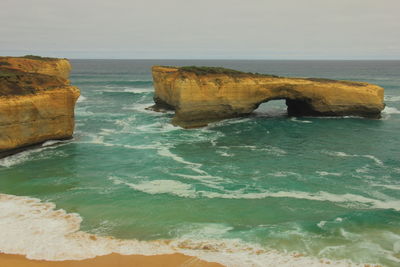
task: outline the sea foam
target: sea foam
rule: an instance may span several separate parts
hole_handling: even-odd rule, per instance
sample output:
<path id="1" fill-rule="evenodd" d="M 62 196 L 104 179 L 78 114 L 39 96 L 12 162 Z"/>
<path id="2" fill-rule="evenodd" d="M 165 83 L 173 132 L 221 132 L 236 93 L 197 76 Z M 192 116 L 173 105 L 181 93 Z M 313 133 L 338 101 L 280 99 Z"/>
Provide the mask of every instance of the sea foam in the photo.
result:
<path id="1" fill-rule="evenodd" d="M 305 256 L 294 253 L 284 253 L 273 250 L 267 250 L 257 245 L 248 243 L 235 239 L 221 239 L 203 238 L 212 235 L 218 235 L 230 229 L 222 229 L 218 226 L 217 233 L 213 227 L 207 230 L 208 235 L 204 235 L 204 231 L 196 231 L 179 237 L 173 240 L 144 241 L 132 240 L 123 240 L 91 234 L 80 230 L 82 219 L 77 213 L 68 213 L 64 210 L 56 208 L 53 203 L 42 202 L 38 199 L 34 198 L 0 194 L 0 248 L 3 253 L 25 255 L 30 259 L 59 261 L 64 260 L 80 260 L 113 253 L 118 253 L 124 255 L 130 255 L 134 254 L 145 255 L 170 254 L 178 252 L 188 255 L 196 256 L 204 260 L 218 262 L 232 267 L 261 266 L 333 266 L 361 266 L 348 261 L 334 261 Z M 201 233 L 199 237 L 195 234 Z"/>
<path id="2" fill-rule="evenodd" d="M 400 114 L 400 110 L 396 109 L 398 108 L 386 106 L 382 112 L 384 114 Z"/>
<path id="3" fill-rule="evenodd" d="M 132 183 L 120 180 L 120 182 L 130 187 L 135 190 L 150 194 L 168 194 L 180 197 L 193 198 L 210 198 L 233 199 L 253 199 L 276 198 L 287 198 L 308 200 L 315 201 L 326 201 L 334 203 L 352 205 L 356 204 L 362 208 L 381 209 L 392 209 L 400 211 L 400 200 L 388 199 L 382 200 L 349 193 L 343 194 L 336 194 L 323 191 L 315 192 L 316 193 L 297 191 L 280 191 L 274 192 L 270 191 L 246 192 L 242 189 L 238 190 L 224 190 L 222 186 L 218 188 L 221 192 L 216 192 L 200 190 L 196 190 L 192 185 L 178 181 L 170 180 L 163 180 L 143 181 L 139 183 Z"/>
<path id="4" fill-rule="evenodd" d="M 385 166 L 384 165 L 383 161 L 379 159 L 375 156 L 371 155 L 364 155 L 352 154 L 348 154 L 344 152 L 330 151 L 323 151 L 323 153 L 324 153 L 331 156 L 342 157 L 362 157 L 367 158 L 375 162 L 377 164 L 375 165 L 383 166 Z"/>
<path id="5" fill-rule="evenodd" d="M 385 102 L 399 102 L 400 100 L 400 96 L 386 95 L 384 98 Z"/>
<path id="6" fill-rule="evenodd" d="M 44 153 L 40 153 L 49 149 L 53 149 L 62 145 L 68 144 L 69 142 L 70 141 L 56 140 L 48 140 L 41 145 L 41 147 L 34 148 L 20 152 L 16 154 L 11 155 L 4 158 L 0 159 L 0 167 L 4 167 L 8 168 L 29 161 L 33 159 L 42 158 L 48 157 L 48 154 Z M 64 154 L 61 152 L 56 153 L 59 155 Z M 54 157 L 54 152 L 53 154 L 52 154 Z"/>

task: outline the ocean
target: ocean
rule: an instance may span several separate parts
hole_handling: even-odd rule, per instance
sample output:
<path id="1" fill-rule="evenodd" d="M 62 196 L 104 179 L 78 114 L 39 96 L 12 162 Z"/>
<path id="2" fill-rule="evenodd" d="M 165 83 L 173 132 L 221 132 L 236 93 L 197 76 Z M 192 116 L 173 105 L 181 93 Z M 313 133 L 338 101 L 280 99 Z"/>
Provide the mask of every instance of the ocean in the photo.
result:
<path id="1" fill-rule="evenodd" d="M 20 253 L 36 259 L 81 259 L 114 252 L 125 254 L 137 253 L 147 255 L 176 251 L 233 266 L 320 266 L 328 263 L 345 266 L 369 263 L 385 266 L 400 266 L 400 61 L 287 61 L 247 60 L 72 60 L 71 82 L 82 90 L 76 108 L 76 128 L 73 141 L 48 141 L 41 147 L 0 159 L 0 236 L 0 250 L 7 253 Z M 245 71 L 296 77 L 313 77 L 370 82 L 384 87 L 386 108 L 378 120 L 349 117 L 314 117 L 292 118 L 287 116 L 284 101 L 277 100 L 262 104 L 251 116 L 220 121 L 203 128 L 186 130 L 169 124 L 174 113 L 158 113 L 144 109 L 153 104 L 151 65 L 177 65 L 220 66 Z"/>

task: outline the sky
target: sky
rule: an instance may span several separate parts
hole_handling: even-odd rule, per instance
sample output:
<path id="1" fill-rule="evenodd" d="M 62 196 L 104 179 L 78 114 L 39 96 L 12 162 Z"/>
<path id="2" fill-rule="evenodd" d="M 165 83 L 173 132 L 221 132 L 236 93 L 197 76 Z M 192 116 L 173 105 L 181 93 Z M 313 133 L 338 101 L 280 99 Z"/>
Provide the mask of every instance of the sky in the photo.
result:
<path id="1" fill-rule="evenodd" d="M 110 0 L 0 0 L 0 55 L 11 55 L 16 56 L 30 54 L 49 56 L 75 58 L 157 59 L 400 59 L 400 0 Z"/>

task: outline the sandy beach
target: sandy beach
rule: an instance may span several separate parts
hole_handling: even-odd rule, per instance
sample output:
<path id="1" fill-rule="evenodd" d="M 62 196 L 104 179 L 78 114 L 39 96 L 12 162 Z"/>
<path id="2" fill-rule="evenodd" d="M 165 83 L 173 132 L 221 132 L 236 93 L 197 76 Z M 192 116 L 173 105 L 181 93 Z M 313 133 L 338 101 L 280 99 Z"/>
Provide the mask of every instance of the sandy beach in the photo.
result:
<path id="1" fill-rule="evenodd" d="M 0 266 L 5 267 L 93 267 L 107 267 L 111 266 L 116 267 L 129 267 L 133 266 L 138 267 L 174 267 L 178 266 L 191 267 L 221 267 L 221 264 L 203 261 L 195 257 L 187 256 L 179 253 L 167 255 L 144 256 L 142 255 L 128 255 L 112 254 L 104 256 L 100 256 L 92 259 L 77 261 L 70 260 L 66 261 L 54 261 L 34 260 L 30 260 L 21 255 L 13 255 L 0 253 Z"/>

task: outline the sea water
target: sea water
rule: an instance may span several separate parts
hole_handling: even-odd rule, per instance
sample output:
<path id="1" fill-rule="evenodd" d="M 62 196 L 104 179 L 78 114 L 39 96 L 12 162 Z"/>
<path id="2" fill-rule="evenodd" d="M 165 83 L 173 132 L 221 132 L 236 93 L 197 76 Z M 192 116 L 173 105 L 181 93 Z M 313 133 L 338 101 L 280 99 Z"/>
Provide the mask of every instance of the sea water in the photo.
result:
<path id="1" fill-rule="evenodd" d="M 299 265 L 318 266 L 330 263 L 346 266 L 367 263 L 397 267 L 400 262 L 400 61 L 284 61 L 136 60 L 72 60 L 73 70 L 70 81 L 82 90 L 76 108 L 76 128 L 73 141 L 48 141 L 42 147 L 23 152 L 0 160 L 0 250 L 7 253 L 22 253 L 31 258 L 54 259 L 82 259 L 115 252 L 126 254 L 146 254 L 181 252 L 233 266 L 288 266 Z M 384 87 L 386 107 L 379 121 L 354 117 L 330 118 L 307 117 L 299 118 L 287 117 L 285 101 L 271 101 L 260 106 L 251 116 L 221 121 L 199 129 L 185 130 L 170 124 L 173 113 L 158 113 L 144 109 L 153 104 L 154 91 L 151 74 L 151 65 L 190 65 L 221 66 L 246 71 L 296 77 L 313 77 L 370 82 Z"/>

